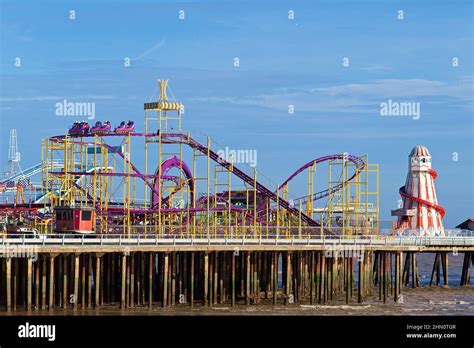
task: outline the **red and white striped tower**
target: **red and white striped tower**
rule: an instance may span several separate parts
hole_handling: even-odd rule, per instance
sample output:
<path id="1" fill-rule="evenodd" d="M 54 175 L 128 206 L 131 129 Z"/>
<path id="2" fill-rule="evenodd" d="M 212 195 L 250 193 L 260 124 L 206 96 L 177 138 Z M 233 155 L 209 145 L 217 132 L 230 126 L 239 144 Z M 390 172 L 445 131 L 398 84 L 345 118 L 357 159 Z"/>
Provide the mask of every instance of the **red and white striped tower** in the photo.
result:
<path id="1" fill-rule="evenodd" d="M 437 179 L 437 172 L 431 168 L 431 156 L 426 146 L 418 145 L 413 148 L 409 156 L 408 172 L 405 186 L 401 187 L 399 191 L 403 201 L 403 208 L 398 210 L 399 214 L 393 214 L 399 216 L 396 228 L 400 233 L 407 229 L 416 230 L 417 235 L 424 236 L 436 236 L 445 235 L 442 220 L 445 214 L 445 210 L 438 203 L 434 181 Z"/>

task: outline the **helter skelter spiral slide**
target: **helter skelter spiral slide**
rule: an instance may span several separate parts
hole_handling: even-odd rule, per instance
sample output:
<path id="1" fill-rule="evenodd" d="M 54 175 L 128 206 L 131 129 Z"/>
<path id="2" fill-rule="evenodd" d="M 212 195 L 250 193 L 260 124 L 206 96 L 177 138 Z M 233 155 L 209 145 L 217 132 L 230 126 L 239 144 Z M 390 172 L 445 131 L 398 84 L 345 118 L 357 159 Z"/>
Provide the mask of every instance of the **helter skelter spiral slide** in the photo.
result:
<path id="1" fill-rule="evenodd" d="M 425 236 L 435 236 L 444 235 L 444 230 L 442 220 L 445 214 L 445 209 L 438 203 L 434 181 L 437 179 L 437 172 L 431 168 L 432 158 L 426 146 L 421 145 L 417 145 L 412 150 L 409 156 L 407 177 L 405 185 L 399 189 L 403 204 L 401 208 L 391 213 L 399 218 L 395 229 L 401 234 L 413 234 Z"/>

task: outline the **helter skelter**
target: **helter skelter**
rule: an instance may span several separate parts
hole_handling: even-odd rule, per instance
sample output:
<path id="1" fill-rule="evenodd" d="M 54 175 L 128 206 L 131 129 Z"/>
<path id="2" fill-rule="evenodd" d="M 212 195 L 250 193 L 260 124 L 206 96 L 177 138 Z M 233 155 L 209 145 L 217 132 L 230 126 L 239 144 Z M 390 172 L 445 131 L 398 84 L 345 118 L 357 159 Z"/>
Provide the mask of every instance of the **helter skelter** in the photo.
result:
<path id="1" fill-rule="evenodd" d="M 408 171 L 406 182 L 404 186 L 400 188 L 399 192 L 403 201 L 403 205 L 401 209 L 392 211 L 392 215 L 399 217 L 396 226 L 397 233 L 408 233 L 423 236 L 444 236 L 445 234 L 442 220 L 445 214 L 444 208 L 438 204 L 438 202 L 434 180 L 435 181 L 437 177 L 437 172 L 432 169 L 432 158 L 426 146 L 420 145 L 416 145 L 412 150 L 409 156 Z"/>

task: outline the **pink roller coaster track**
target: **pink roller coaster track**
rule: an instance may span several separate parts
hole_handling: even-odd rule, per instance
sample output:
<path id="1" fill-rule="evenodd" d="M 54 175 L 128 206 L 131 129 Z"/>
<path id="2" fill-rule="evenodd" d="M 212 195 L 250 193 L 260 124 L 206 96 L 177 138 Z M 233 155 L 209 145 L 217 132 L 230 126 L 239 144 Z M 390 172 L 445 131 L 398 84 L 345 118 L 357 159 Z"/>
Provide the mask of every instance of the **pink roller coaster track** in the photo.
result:
<path id="1" fill-rule="evenodd" d="M 354 164 L 355 166 L 355 170 L 351 177 L 346 181 L 324 190 L 320 191 L 309 196 L 305 196 L 298 198 L 294 200 L 296 202 L 301 201 L 305 204 L 308 199 L 312 199 L 314 201 L 321 199 L 328 196 L 333 193 L 341 189 L 349 182 L 356 178 L 360 173 L 364 169 L 365 165 L 364 161 L 359 157 L 353 155 L 347 154 L 336 154 L 334 155 L 329 155 L 317 158 L 307 163 L 301 167 L 290 176 L 284 183 L 280 185 L 280 189 L 286 185 L 298 175 L 302 172 L 315 164 L 328 161 L 335 160 L 345 160 Z"/>

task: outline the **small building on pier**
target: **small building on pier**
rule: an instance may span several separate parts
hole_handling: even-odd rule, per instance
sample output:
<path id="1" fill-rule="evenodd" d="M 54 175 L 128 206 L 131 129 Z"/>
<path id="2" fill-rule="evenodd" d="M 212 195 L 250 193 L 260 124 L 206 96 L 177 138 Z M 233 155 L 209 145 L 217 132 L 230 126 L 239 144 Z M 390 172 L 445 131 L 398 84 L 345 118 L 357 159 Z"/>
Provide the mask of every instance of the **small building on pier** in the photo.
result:
<path id="1" fill-rule="evenodd" d="M 469 230 L 474 231 L 474 218 L 468 218 L 468 219 L 456 226 L 456 228 L 462 229 L 465 230 Z"/>
<path id="2" fill-rule="evenodd" d="M 68 232 L 75 233 L 94 233 L 95 229 L 95 209 L 92 207 L 79 207 L 59 206 L 55 208 L 55 232 L 62 233 Z"/>

